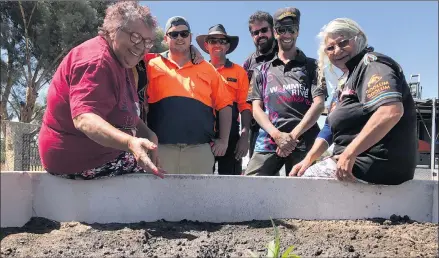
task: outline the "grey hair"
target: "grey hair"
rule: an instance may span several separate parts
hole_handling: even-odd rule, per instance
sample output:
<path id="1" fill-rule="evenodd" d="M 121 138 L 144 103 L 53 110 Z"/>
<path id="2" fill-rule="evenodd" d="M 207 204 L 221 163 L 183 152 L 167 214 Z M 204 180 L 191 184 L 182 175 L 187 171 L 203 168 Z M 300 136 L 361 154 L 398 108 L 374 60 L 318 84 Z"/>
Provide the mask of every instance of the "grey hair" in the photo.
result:
<path id="1" fill-rule="evenodd" d="M 134 21 L 138 19 L 142 20 L 144 24 L 153 30 L 157 29 L 157 23 L 156 19 L 152 15 L 149 8 L 145 6 L 141 6 L 137 1 L 120 1 L 114 4 L 113 4 L 106 9 L 106 13 L 103 24 L 101 28 L 99 28 L 99 35 L 104 36 L 109 36 L 112 41 L 115 34 L 118 29 L 125 26 L 130 21 Z"/>
<path id="2" fill-rule="evenodd" d="M 333 64 L 331 64 L 325 51 L 327 38 L 332 35 L 340 35 L 347 39 L 354 38 L 355 44 L 354 55 L 356 55 L 363 51 L 367 46 L 367 36 L 359 25 L 354 20 L 347 18 L 336 18 L 323 27 L 317 37 L 320 39 L 319 47 L 318 52 L 318 81 L 321 85 L 323 79 L 324 69 L 327 68 L 333 73 L 335 73 L 333 69 Z"/>

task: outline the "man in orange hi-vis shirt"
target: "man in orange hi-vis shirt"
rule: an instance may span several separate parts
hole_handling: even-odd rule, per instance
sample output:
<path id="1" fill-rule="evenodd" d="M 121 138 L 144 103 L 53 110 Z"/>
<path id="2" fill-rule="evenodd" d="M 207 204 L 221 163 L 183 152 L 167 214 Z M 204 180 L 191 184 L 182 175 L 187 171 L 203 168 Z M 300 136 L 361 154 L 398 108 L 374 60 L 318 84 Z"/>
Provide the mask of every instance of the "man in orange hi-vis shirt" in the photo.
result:
<path id="1" fill-rule="evenodd" d="M 220 74 L 207 62 L 203 60 L 198 64 L 194 64 L 191 60 L 191 54 L 190 45 L 192 36 L 189 24 L 185 18 L 178 16 L 169 19 L 165 28 L 165 40 L 170 50 L 149 61 L 147 66 L 148 84 L 146 95 L 148 106 L 147 123 L 157 135 L 159 144 L 158 151 L 162 166 L 167 173 L 174 174 L 212 174 L 212 168 L 214 164 L 214 156 L 222 156 L 226 153 L 230 131 L 232 115 L 232 99 L 225 88 L 225 84 Z M 215 137 L 215 109 L 218 113 L 220 124 L 219 137 Z"/>
<path id="2" fill-rule="evenodd" d="M 226 88 L 233 99 L 232 120 L 228 148 L 225 155 L 221 157 L 216 157 L 218 164 L 218 173 L 221 175 L 240 175 L 242 172 L 242 158 L 247 155 L 249 145 L 248 136 L 251 118 L 251 105 L 246 102 L 249 88 L 249 80 L 246 72 L 240 65 L 233 63 L 226 58 L 226 55 L 234 51 L 238 45 L 239 37 L 227 35 L 227 32 L 222 24 L 218 24 L 211 27 L 206 35 L 201 35 L 196 38 L 198 44 L 201 49 L 210 55 L 211 63 L 221 75 L 226 84 Z M 241 124 L 239 121 L 239 115 L 241 115 Z M 220 126 L 221 121 L 217 121 Z"/>
<path id="3" fill-rule="evenodd" d="M 148 107 L 146 100 L 145 100 L 148 77 L 146 73 L 146 67 L 149 61 L 154 58 L 161 55 L 158 53 L 146 53 L 141 61 L 134 67 L 132 69 L 134 76 L 136 88 L 138 94 L 140 107 L 140 117 L 142 121 L 146 122 L 146 118 Z M 198 49 L 191 45 L 191 59 L 194 64 L 198 64 L 204 60 L 201 54 Z"/>

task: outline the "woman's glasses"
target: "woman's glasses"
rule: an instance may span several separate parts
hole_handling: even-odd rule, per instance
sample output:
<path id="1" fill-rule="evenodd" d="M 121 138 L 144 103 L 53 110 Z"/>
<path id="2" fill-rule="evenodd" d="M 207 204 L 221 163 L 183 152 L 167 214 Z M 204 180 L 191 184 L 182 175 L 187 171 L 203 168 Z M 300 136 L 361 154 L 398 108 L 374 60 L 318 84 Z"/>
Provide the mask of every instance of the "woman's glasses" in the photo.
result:
<path id="1" fill-rule="evenodd" d="M 354 39 L 352 38 L 348 39 L 345 39 L 333 45 L 326 47 L 325 50 L 327 52 L 331 52 L 335 51 L 335 46 L 337 46 L 341 49 L 343 49 L 348 46 L 351 39 Z"/>
<path id="2" fill-rule="evenodd" d="M 153 41 L 150 39 L 146 39 L 144 38 L 139 34 L 138 33 L 129 31 L 123 28 L 120 28 L 120 30 L 130 35 L 130 41 L 136 45 L 142 42 L 143 42 L 144 47 L 147 49 L 151 49 L 153 46 Z"/>

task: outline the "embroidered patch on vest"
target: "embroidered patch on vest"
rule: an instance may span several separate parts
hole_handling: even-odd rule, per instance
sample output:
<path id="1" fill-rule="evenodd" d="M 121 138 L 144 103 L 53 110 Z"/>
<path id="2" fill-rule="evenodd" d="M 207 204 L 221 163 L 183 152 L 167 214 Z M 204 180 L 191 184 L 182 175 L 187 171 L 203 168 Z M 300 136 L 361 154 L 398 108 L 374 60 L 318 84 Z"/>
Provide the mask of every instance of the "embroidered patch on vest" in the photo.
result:
<path id="1" fill-rule="evenodd" d="M 363 59 L 363 63 L 366 65 L 371 64 L 369 63 L 373 62 L 377 60 L 377 57 L 375 55 L 371 54 L 366 54 Z"/>
<path id="2" fill-rule="evenodd" d="M 227 77 L 227 81 L 233 82 L 237 82 L 237 79 L 235 78 Z"/>

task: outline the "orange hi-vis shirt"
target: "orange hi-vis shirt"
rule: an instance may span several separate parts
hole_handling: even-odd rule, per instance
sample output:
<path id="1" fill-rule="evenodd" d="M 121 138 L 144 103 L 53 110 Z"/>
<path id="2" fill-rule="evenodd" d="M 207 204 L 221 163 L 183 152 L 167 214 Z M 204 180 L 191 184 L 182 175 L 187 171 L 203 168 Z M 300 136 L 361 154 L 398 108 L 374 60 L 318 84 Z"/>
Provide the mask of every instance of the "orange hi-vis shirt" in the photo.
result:
<path id="1" fill-rule="evenodd" d="M 226 88 L 229 93 L 233 98 L 233 102 L 237 104 L 237 107 L 240 113 L 245 110 L 251 110 L 251 104 L 247 103 L 247 97 L 249 89 L 249 82 L 247 74 L 243 67 L 232 62 L 227 59 L 223 67 L 217 68 L 217 70 L 221 75 L 226 84 Z"/>
<path id="2" fill-rule="evenodd" d="M 148 126 L 157 134 L 160 144 L 201 144 L 211 142 L 214 138 L 215 114 L 214 110 L 220 110 L 225 107 L 233 104 L 232 98 L 225 87 L 225 84 L 221 76 L 212 65 L 203 60 L 200 64 L 194 64 L 190 61 L 180 68 L 173 62 L 167 58 L 167 51 L 165 54 L 150 60 L 147 66 L 148 81 L 147 97 L 149 105 L 149 111 L 147 117 Z"/>

